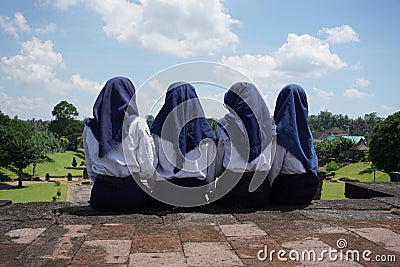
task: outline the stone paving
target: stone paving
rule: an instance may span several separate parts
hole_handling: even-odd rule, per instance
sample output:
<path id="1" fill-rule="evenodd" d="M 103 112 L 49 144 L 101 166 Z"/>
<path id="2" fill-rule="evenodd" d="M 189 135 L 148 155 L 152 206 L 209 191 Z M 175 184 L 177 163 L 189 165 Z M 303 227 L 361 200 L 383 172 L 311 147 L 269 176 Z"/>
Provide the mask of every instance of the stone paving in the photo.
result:
<path id="1" fill-rule="evenodd" d="M 394 197 L 337 201 L 314 201 L 311 206 L 299 207 L 272 206 L 267 209 L 255 210 L 222 209 L 214 206 L 194 208 L 155 208 L 132 213 L 103 213 L 92 210 L 87 204 L 89 185 L 79 185 L 72 189 L 73 195 L 70 203 L 41 203 L 11 204 L 0 200 L 0 266 L 400 266 L 400 200 Z M 72 199 L 79 194 L 80 198 Z"/>

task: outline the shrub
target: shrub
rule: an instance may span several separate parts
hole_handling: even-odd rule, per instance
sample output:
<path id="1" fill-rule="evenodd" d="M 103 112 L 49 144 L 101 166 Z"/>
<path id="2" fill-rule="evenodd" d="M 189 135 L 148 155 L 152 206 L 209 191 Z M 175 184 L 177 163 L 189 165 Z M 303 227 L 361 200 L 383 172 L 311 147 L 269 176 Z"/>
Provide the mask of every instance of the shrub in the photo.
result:
<path id="1" fill-rule="evenodd" d="M 327 163 L 326 167 L 326 171 L 329 172 L 334 172 L 340 168 L 339 164 L 333 161 L 332 161 L 328 163 Z"/>
<path id="2" fill-rule="evenodd" d="M 57 196 L 55 195 L 52 196 L 53 201 L 56 201 L 57 200 Z"/>
<path id="3" fill-rule="evenodd" d="M 61 197 L 61 193 L 60 189 L 59 189 L 56 194 L 59 199 Z"/>
<path id="4" fill-rule="evenodd" d="M 74 156 L 71 164 L 74 168 L 75 167 L 77 166 L 76 158 Z"/>
<path id="5" fill-rule="evenodd" d="M 56 180 L 55 183 L 56 186 L 60 186 L 61 185 L 61 181 L 60 180 Z"/>

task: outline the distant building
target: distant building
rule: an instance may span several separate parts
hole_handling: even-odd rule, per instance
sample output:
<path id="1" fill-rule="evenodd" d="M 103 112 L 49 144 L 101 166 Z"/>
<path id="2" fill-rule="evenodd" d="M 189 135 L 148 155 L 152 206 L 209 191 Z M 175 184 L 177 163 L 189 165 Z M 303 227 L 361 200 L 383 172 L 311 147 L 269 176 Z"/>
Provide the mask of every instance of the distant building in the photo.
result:
<path id="1" fill-rule="evenodd" d="M 339 136 L 347 136 L 348 134 L 346 131 L 337 127 L 333 127 L 323 132 L 317 132 L 314 134 L 313 135 L 313 140 L 316 142 L 320 142 L 325 140 L 329 137 L 331 140 L 328 141 L 330 141 Z"/>
<path id="2" fill-rule="evenodd" d="M 331 141 L 339 137 L 342 137 L 343 138 L 352 140 L 353 143 L 358 144 L 361 140 L 365 140 L 367 139 L 363 136 L 350 136 L 344 135 L 346 136 L 328 136 L 324 139 L 330 141 Z"/>
<path id="3" fill-rule="evenodd" d="M 355 145 L 348 150 L 341 153 L 340 157 L 345 158 L 350 158 L 358 160 L 362 160 L 365 159 L 365 151 L 369 149 L 368 145 L 364 136 L 350 136 L 346 131 L 341 129 L 337 127 L 333 127 L 323 132 L 316 132 L 313 136 L 313 142 L 322 142 L 326 141 L 328 142 L 332 141 L 337 138 L 341 137 L 346 139 L 350 139 Z"/>
<path id="4" fill-rule="evenodd" d="M 366 139 L 360 139 L 358 143 L 352 147 L 350 149 L 350 153 L 349 153 L 351 158 L 356 159 L 362 160 L 365 159 L 365 153 L 369 148 L 365 140 Z"/>

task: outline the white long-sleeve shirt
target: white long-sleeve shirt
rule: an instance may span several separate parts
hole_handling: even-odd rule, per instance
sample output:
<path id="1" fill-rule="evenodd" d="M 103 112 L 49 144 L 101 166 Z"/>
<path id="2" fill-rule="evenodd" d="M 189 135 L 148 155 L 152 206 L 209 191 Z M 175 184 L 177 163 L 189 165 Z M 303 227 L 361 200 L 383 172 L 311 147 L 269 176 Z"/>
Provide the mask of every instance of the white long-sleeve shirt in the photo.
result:
<path id="1" fill-rule="evenodd" d="M 154 143 L 146 122 L 144 119 L 133 115 L 128 123 L 127 121 L 128 133 L 123 139 L 122 143 L 115 148 L 102 158 L 98 157 L 99 144 L 89 127 L 85 126 L 83 133 L 83 140 L 85 153 L 86 165 L 89 177 L 95 181 L 96 175 L 105 175 L 123 178 L 128 176 L 132 173 L 137 173 L 142 180 L 150 179 L 154 177 L 155 166 L 157 165 L 157 157 L 155 157 Z"/>
<path id="2" fill-rule="evenodd" d="M 217 148 L 216 167 L 216 176 L 220 176 L 225 169 L 238 173 L 259 171 L 268 172 L 271 168 L 273 152 L 272 142 L 263 150 L 259 156 L 249 163 L 244 160 L 240 155 L 234 144 L 231 141 L 229 137 L 221 126 L 217 126 L 216 134 L 218 138 Z M 238 126 L 243 128 L 244 126 L 238 122 Z M 272 134 L 275 135 L 274 131 Z"/>
<path id="3" fill-rule="evenodd" d="M 271 185 L 279 174 L 281 173 L 286 174 L 299 174 L 306 173 L 307 171 L 303 164 L 292 154 L 288 151 L 282 146 L 278 144 L 276 146 L 276 150 L 274 158 L 271 169 L 268 175 L 269 180 Z"/>
<path id="4" fill-rule="evenodd" d="M 197 147 L 185 154 L 185 158 L 182 169 L 175 174 L 174 172 L 177 160 L 177 156 L 180 151 L 175 151 L 173 145 L 170 141 L 163 139 L 156 135 L 153 135 L 153 139 L 155 144 L 156 153 L 158 157 L 158 162 L 156 174 L 156 179 L 157 181 L 174 178 L 196 178 L 200 180 L 204 180 L 209 183 L 215 180 L 215 165 L 216 147 L 214 142 L 210 140 L 202 140 L 198 147 Z"/>

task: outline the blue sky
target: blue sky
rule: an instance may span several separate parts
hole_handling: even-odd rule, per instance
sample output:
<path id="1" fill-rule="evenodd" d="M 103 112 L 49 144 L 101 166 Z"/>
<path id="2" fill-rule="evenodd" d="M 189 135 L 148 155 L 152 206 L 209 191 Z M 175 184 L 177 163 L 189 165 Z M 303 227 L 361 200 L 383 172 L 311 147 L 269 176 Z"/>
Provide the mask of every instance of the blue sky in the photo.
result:
<path id="1" fill-rule="evenodd" d="M 394 0 L 374 1 L 350 0 L 321 1 L 211 0 L 137 0 L 0 0 L 0 110 L 12 117 L 16 115 L 23 119 L 36 118 L 51 119 L 51 110 L 59 101 L 66 100 L 77 106 L 81 119 L 90 116 L 93 103 L 99 91 L 107 79 L 120 75 L 129 77 L 139 91 L 137 97 L 143 117 L 168 86 L 167 82 L 158 80 L 157 73 L 169 67 L 187 62 L 204 61 L 226 65 L 244 74 L 230 77 L 225 85 L 248 78 L 256 83 L 272 110 L 278 92 L 287 83 L 298 83 L 307 91 L 311 115 L 323 110 L 349 115 L 352 119 L 374 111 L 384 117 L 400 110 L 400 89 L 396 89 L 400 58 L 399 47 L 400 1 Z M 201 96 L 222 101 L 224 89 L 200 85 L 197 92 Z M 209 116 L 218 117 L 223 115 L 219 105 L 204 102 L 204 109 Z M 187 80 L 183 72 L 181 80 Z"/>

